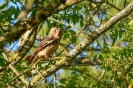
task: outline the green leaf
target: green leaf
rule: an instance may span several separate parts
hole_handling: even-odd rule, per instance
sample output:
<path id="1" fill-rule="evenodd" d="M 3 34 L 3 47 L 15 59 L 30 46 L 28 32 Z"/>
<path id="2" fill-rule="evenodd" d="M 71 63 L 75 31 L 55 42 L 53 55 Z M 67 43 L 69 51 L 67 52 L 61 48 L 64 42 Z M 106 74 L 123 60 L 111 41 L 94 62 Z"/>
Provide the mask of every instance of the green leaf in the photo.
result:
<path id="1" fill-rule="evenodd" d="M 103 60 L 104 59 L 102 55 L 103 54 L 98 54 L 97 57 L 98 59 Z"/>
<path id="2" fill-rule="evenodd" d="M 76 81 L 71 79 L 71 80 L 68 81 L 72 84 L 77 84 L 77 82 Z"/>
<path id="3" fill-rule="evenodd" d="M 76 73 L 76 71 L 74 71 L 70 74 L 73 75 L 77 74 Z"/>
<path id="4" fill-rule="evenodd" d="M 17 18 L 20 13 L 20 11 L 18 7 L 15 9 L 15 11 L 14 18 L 17 19 Z"/>
<path id="5" fill-rule="evenodd" d="M 76 75 L 72 76 L 71 75 L 71 79 L 76 80 L 78 80 L 78 76 Z"/>
<path id="6" fill-rule="evenodd" d="M 67 79 L 66 78 L 62 78 L 59 82 L 62 84 L 66 84 Z"/>
<path id="7" fill-rule="evenodd" d="M 0 29 L 0 35 L 3 33 Z"/>
<path id="8" fill-rule="evenodd" d="M 127 24 L 132 25 L 133 25 L 133 20 L 132 20 Z"/>
<path id="9" fill-rule="evenodd" d="M 59 85 L 58 88 L 67 88 L 65 86 L 61 85 Z"/>
<path id="10" fill-rule="evenodd" d="M 69 32 L 71 36 L 72 42 L 75 43 L 76 43 L 76 36 L 75 38 L 76 32 L 72 30 L 69 30 Z"/>
<path id="11" fill-rule="evenodd" d="M 79 18 L 80 26 L 83 27 L 84 25 L 84 19 L 82 15 L 79 16 L 80 20 Z"/>
<path id="12" fill-rule="evenodd" d="M 72 42 L 75 43 L 76 43 L 76 37 L 72 36 Z"/>
<path id="13" fill-rule="evenodd" d="M 113 39 L 116 39 L 118 35 L 118 30 L 115 28 L 113 28 L 110 33 L 110 37 Z"/>
<path id="14" fill-rule="evenodd" d="M 0 66 L 5 66 L 5 60 L 2 58 L 0 58 Z"/>
<path id="15" fill-rule="evenodd" d="M 133 73 L 130 73 L 127 75 L 133 79 Z"/>
<path id="16" fill-rule="evenodd" d="M 69 37 L 69 33 L 68 35 L 67 33 L 63 35 L 63 40 L 65 40 Z"/>
<path id="17" fill-rule="evenodd" d="M 4 3 L 4 4 L 0 6 L 0 9 L 4 9 L 8 4 L 8 2 Z"/>
<path id="18" fill-rule="evenodd" d="M 76 33 L 75 31 L 71 30 L 68 31 L 73 35 L 77 34 Z"/>
<path id="19" fill-rule="evenodd" d="M 122 35 L 123 32 L 121 28 L 119 31 L 119 39 L 120 37 L 121 39 Z"/>
<path id="20" fill-rule="evenodd" d="M 107 72 L 108 71 L 112 70 L 112 67 L 108 65 L 106 67 Z"/>
<path id="21" fill-rule="evenodd" d="M 63 16 L 63 19 L 66 20 L 67 23 L 70 23 L 70 18 L 68 16 L 66 19 L 66 16 Z"/>
<path id="22" fill-rule="evenodd" d="M 33 8 L 32 12 L 31 17 L 35 17 L 38 9 L 37 8 Z"/>
<path id="23" fill-rule="evenodd" d="M 72 21 L 74 25 L 79 21 L 79 16 L 76 14 L 72 15 L 72 17 L 71 21 Z"/>
<path id="24" fill-rule="evenodd" d="M 84 23 L 82 19 L 80 21 L 80 26 L 83 27 L 84 25 Z"/>

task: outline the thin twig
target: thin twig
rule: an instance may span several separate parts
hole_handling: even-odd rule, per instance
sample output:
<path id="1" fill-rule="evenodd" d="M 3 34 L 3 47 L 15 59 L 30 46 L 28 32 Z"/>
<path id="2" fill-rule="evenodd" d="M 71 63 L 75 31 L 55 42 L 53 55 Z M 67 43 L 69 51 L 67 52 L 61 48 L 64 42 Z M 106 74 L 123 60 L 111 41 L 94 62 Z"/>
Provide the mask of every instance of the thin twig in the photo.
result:
<path id="1" fill-rule="evenodd" d="M 28 69 L 27 69 L 15 77 L 10 80 L 10 82 L 11 82 L 17 78 L 22 75 L 28 71 L 32 70 L 33 69 L 35 68 L 30 68 Z"/>
<path id="2" fill-rule="evenodd" d="M 56 88 L 56 73 L 54 73 L 54 88 Z"/>
<path id="3" fill-rule="evenodd" d="M 65 25 L 78 29 L 80 32 L 86 35 L 88 33 L 85 32 L 81 29 L 72 24 L 64 23 L 66 22 L 61 22 L 53 18 L 49 17 L 48 19 L 59 23 Z"/>
<path id="4" fill-rule="evenodd" d="M 47 79 L 45 78 L 44 77 L 37 69 L 38 68 L 34 68 L 39 75 L 41 76 L 43 80 Z"/>
<path id="5" fill-rule="evenodd" d="M 106 71 L 107 70 L 103 70 L 102 74 L 101 75 L 98 79 L 98 81 L 102 81 L 101 80 L 103 77 Z"/>

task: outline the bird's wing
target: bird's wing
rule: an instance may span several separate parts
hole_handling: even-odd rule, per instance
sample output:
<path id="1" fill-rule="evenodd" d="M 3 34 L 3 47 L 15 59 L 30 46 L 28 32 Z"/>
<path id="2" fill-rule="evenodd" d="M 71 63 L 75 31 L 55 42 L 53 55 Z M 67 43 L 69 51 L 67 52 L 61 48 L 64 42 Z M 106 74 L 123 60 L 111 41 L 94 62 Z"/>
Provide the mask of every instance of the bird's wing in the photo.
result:
<path id="1" fill-rule="evenodd" d="M 25 58 L 28 60 L 28 64 L 29 63 L 34 59 L 38 52 L 50 45 L 52 43 L 56 41 L 56 39 L 52 37 L 48 37 L 48 38 L 43 39 L 40 43 L 36 48 L 33 54 L 28 57 Z"/>
<path id="2" fill-rule="evenodd" d="M 43 39 L 40 43 L 36 48 L 35 52 L 32 54 L 36 54 L 43 49 L 48 46 L 52 43 L 56 41 L 56 39 L 52 37 L 48 37 L 48 38 Z"/>

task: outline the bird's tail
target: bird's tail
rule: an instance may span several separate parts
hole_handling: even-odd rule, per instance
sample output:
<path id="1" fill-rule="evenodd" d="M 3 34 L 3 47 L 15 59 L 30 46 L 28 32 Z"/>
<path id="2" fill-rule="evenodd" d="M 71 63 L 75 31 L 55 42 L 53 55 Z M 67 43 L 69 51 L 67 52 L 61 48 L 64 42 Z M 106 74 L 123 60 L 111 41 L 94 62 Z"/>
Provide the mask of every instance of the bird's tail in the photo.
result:
<path id="1" fill-rule="evenodd" d="M 31 56 L 33 55 L 30 55 L 25 58 L 27 65 L 29 65 L 32 61 Z"/>

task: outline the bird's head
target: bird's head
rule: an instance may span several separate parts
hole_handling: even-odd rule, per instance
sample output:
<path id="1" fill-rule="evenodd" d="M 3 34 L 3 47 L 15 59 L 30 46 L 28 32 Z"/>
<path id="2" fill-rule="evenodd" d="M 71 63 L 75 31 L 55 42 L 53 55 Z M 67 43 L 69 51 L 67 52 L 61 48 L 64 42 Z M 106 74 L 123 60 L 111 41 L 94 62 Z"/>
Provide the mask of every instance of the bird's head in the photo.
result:
<path id="1" fill-rule="evenodd" d="M 49 33 L 49 37 L 53 37 L 59 39 L 61 39 L 63 34 L 62 29 L 58 28 L 55 28 L 55 27 L 51 29 Z"/>

